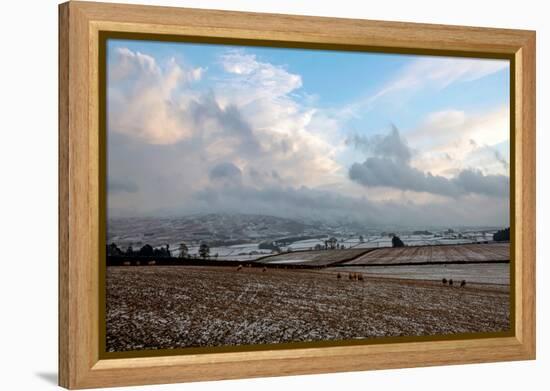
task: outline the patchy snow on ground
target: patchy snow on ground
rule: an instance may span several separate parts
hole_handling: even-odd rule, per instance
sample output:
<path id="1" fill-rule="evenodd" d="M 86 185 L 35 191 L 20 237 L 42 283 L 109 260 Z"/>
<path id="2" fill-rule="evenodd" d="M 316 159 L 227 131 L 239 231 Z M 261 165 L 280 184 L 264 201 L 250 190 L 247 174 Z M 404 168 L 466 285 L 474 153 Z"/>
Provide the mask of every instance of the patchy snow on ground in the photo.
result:
<path id="1" fill-rule="evenodd" d="M 396 336 L 444 335 L 459 333 L 507 331 L 510 327 L 510 299 L 508 290 L 489 285 L 468 285 L 464 288 L 444 286 L 440 283 L 420 281 L 368 278 L 362 281 L 353 281 L 346 278 L 337 278 L 337 273 L 317 271 L 251 268 L 188 266 L 145 266 L 141 267 L 111 267 L 107 268 L 106 326 L 107 350 L 111 351 L 261 344 L 312 341 L 331 341 Z"/>
<path id="2" fill-rule="evenodd" d="M 325 269 L 326 271 L 347 273 L 354 272 L 359 272 L 363 273 L 367 276 L 371 276 L 403 279 L 426 280 L 440 281 L 444 278 L 448 280 L 451 279 L 459 283 L 464 279 L 468 284 L 472 283 L 509 285 L 510 281 L 510 263 L 486 263 L 484 264 L 457 264 L 435 265 L 380 266 L 333 267 Z"/>

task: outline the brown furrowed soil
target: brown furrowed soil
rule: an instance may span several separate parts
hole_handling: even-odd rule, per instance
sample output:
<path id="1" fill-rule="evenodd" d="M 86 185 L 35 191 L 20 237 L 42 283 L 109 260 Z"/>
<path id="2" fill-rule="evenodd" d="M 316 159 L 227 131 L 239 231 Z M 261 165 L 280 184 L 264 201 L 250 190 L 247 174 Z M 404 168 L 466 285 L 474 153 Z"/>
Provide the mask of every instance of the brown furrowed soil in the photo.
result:
<path id="1" fill-rule="evenodd" d="M 509 243 L 494 243 L 492 244 L 465 244 L 455 245 L 411 246 L 399 248 L 382 248 L 373 250 L 344 264 L 361 265 L 392 265 L 406 263 L 427 263 L 438 262 L 442 263 L 465 262 L 477 262 L 510 261 L 510 248 Z"/>
<path id="2" fill-rule="evenodd" d="M 324 266 L 350 260 L 367 253 L 372 250 L 368 249 L 338 249 L 340 250 L 300 251 L 285 253 L 264 257 L 259 260 L 260 263 L 277 264 L 290 264 L 301 265 Z"/>
<path id="3" fill-rule="evenodd" d="M 142 267 L 107 267 L 107 351 L 117 351 L 313 341 L 324 341 L 391 336 L 414 336 L 477 332 L 505 331 L 510 328 L 508 287 L 485 285 L 468 286 L 464 288 L 444 286 L 436 282 L 368 278 L 363 281 L 350 281 L 345 272 L 339 280 L 334 273 L 300 270 L 247 268 L 187 266 L 146 266 Z"/>

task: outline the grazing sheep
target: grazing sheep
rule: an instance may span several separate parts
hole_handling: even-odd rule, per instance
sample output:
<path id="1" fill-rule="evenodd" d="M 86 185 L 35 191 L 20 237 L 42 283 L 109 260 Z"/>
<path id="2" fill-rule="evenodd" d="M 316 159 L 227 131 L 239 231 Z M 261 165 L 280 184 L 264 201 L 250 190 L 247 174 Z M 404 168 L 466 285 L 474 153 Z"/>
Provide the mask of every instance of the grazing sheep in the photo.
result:
<path id="1" fill-rule="evenodd" d="M 237 271 L 243 270 L 242 269 L 242 265 L 239 264 L 237 267 Z"/>
<path id="2" fill-rule="evenodd" d="M 148 261 L 148 263 L 146 264 L 151 265 L 155 265 L 156 263 L 156 261 L 152 260 L 153 261 Z"/>
<path id="3" fill-rule="evenodd" d="M 442 284 L 445 285 L 447 284 L 447 279 L 445 278 L 442 279 Z"/>
<path id="4" fill-rule="evenodd" d="M 453 284 L 453 280 L 451 279 L 449 279 L 449 285 L 452 286 Z"/>
<path id="5" fill-rule="evenodd" d="M 462 280 L 460 286 L 461 288 L 465 286 L 466 285 L 466 281 L 464 280 Z"/>
<path id="6" fill-rule="evenodd" d="M 262 271 L 265 272 L 267 271 L 267 267 L 264 266 Z"/>
<path id="7" fill-rule="evenodd" d="M 123 264 L 125 266 L 130 266 L 131 264 L 131 262 L 129 261 L 124 261 Z"/>
<path id="8" fill-rule="evenodd" d="M 337 274 L 337 279 L 341 279 L 342 276 L 341 275 L 339 271 Z"/>

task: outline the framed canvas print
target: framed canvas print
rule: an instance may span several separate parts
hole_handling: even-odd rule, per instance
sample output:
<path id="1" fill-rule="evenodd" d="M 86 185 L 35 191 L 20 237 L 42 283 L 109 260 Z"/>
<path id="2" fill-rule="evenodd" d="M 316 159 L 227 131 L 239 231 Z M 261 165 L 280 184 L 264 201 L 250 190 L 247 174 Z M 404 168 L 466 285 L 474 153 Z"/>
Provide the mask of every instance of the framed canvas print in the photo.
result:
<path id="1" fill-rule="evenodd" d="M 60 285 L 60 386 L 83 388 L 529 359 L 535 359 L 535 32 L 527 31 L 79 2 L 60 4 L 60 225 L 59 257 Z"/>

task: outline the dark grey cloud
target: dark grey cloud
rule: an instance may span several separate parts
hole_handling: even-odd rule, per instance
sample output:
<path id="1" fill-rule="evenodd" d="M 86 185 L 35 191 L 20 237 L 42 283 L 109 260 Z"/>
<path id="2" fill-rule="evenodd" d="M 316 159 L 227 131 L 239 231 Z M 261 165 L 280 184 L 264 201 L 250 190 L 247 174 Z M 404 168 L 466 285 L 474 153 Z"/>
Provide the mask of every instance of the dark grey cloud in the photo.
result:
<path id="1" fill-rule="evenodd" d="M 113 194 L 120 193 L 135 193 L 139 191 L 139 187 L 136 183 L 126 180 L 114 180 L 109 179 L 107 186 L 107 191 Z"/>
<path id="2" fill-rule="evenodd" d="M 424 204 L 417 204 L 392 201 L 372 201 L 366 198 L 356 198 L 328 191 L 302 187 L 297 188 L 274 185 L 273 186 L 257 188 L 240 184 L 219 187 L 213 186 L 195 192 L 190 206 L 193 212 L 207 213 L 220 212 L 264 214 L 281 217 L 315 220 L 319 221 L 356 223 L 365 226 L 385 226 L 389 225 L 410 226 L 482 225 L 505 225 L 509 221 L 507 201 L 501 198 L 496 199 L 480 196 L 455 199 L 450 207 L 449 202 Z M 182 209 L 182 214 L 188 212 Z"/>
<path id="3" fill-rule="evenodd" d="M 479 170 L 468 169 L 462 171 L 454 178 L 452 180 L 456 185 L 466 193 L 470 193 L 481 194 L 490 196 L 507 198 L 509 195 L 509 177 L 502 175 L 485 175 Z"/>
<path id="4" fill-rule="evenodd" d="M 201 129 L 205 123 L 214 122 L 216 127 L 215 131 L 217 138 L 223 137 L 238 141 L 238 150 L 248 155 L 253 155 L 261 152 L 261 147 L 260 143 L 248 122 L 243 117 L 240 111 L 236 106 L 232 105 L 222 108 L 217 101 L 213 93 L 209 93 L 204 95 L 200 100 L 191 102 L 188 107 L 182 115 L 186 116 L 190 115 L 194 123 L 195 135 L 201 135 Z"/>
<path id="5" fill-rule="evenodd" d="M 225 179 L 234 180 L 240 180 L 242 175 L 241 170 L 237 166 L 230 162 L 223 162 L 215 166 L 210 170 L 209 175 L 210 179 L 215 180 Z"/>
<path id="6" fill-rule="evenodd" d="M 509 197 L 509 178 L 502 175 L 484 175 L 481 171 L 472 169 L 462 170 L 454 178 L 448 178 L 421 171 L 407 164 L 384 158 L 373 157 L 367 159 L 362 163 L 355 163 L 350 167 L 349 174 L 350 179 L 365 186 L 381 186 L 420 192 L 425 192 L 452 197 L 456 197 L 471 193 L 499 197 Z"/>
<path id="7" fill-rule="evenodd" d="M 394 159 L 400 161 L 409 162 L 412 156 L 412 151 L 409 147 L 404 139 L 402 139 L 397 128 L 392 123 L 391 130 L 387 135 L 377 135 L 369 137 L 354 135 L 347 140 L 348 145 L 350 144 L 370 155 Z"/>
<path id="8" fill-rule="evenodd" d="M 351 210 L 356 210 L 360 204 L 363 212 L 361 216 L 371 222 L 379 221 L 371 203 L 365 200 L 360 200 L 330 192 L 303 187 L 296 188 L 275 185 L 258 188 L 236 184 L 230 186 L 216 187 L 211 187 L 195 192 L 194 197 L 198 203 L 196 207 L 204 212 L 228 212 L 265 214 L 282 217 L 305 218 L 327 220 L 336 220 L 349 218 Z"/>
<path id="9" fill-rule="evenodd" d="M 416 169 L 410 165 L 411 151 L 407 145 L 400 136 L 397 128 L 393 127 L 388 135 L 369 138 L 366 150 L 371 151 L 373 156 L 367 158 L 364 162 L 351 164 L 348 174 L 350 179 L 364 186 L 381 186 L 413 191 L 429 193 L 453 197 L 457 197 L 468 194 L 477 194 L 495 197 L 509 197 L 509 177 L 501 175 L 484 175 L 480 170 L 472 169 L 461 170 L 452 178 L 436 175 Z"/>
<path id="10" fill-rule="evenodd" d="M 426 192 L 451 196 L 449 195 L 457 194 L 458 190 L 450 180 L 441 176 L 435 176 L 430 173 L 425 173 L 405 163 L 386 158 L 372 157 L 367 159 L 362 163 L 355 163 L 350 167 L 349 174 L 350 179 L 360 184 L 367 186 L 381 186 L 420 192 Z"/>

